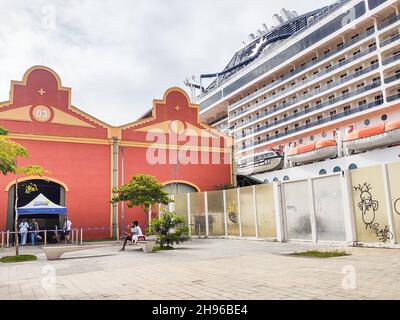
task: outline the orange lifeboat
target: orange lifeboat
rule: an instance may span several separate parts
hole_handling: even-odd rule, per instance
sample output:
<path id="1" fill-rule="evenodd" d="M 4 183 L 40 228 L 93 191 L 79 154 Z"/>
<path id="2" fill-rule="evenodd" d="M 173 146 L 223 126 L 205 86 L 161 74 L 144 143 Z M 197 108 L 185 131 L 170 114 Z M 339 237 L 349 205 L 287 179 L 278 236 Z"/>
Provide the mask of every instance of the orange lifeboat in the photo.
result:
<path id="1" fill-rule="evenodd" d="M 338 150 L 337 143 L 332 140 L 321 140 L 305 145 L 299 146 L 288 151 L 288 155 L 287 156 L 288 160 L 294 164 L 305 164 L 326 159 L 335 158 L 338 154 Z"/>
<path id="2" fill-rule="evenodd" d="M 350 133 L 345 136 L 343 145 L 345 149 L 354 152 L 360 152 L 391 145 L 400 143 L 400 121 L 393 121 L 391 122 L 385 122 L 372 126 L 367 127 Z"/>

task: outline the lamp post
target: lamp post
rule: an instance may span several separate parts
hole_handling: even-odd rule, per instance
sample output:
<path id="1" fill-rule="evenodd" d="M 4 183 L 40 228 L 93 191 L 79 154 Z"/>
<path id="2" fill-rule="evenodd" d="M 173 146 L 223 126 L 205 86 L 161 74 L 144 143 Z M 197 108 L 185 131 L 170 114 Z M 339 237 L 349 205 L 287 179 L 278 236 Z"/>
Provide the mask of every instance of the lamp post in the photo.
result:
<path id="1" fill-rule="evenodd" d="M 124 185 L 124 148 L 125 147 L 121 146 L 121 185 Z M 122 230 L 121 235 L 124 234 L 125 228 L 124 209 L 124 201 L 122 201 L 121 214 L 121 218 Z"/>

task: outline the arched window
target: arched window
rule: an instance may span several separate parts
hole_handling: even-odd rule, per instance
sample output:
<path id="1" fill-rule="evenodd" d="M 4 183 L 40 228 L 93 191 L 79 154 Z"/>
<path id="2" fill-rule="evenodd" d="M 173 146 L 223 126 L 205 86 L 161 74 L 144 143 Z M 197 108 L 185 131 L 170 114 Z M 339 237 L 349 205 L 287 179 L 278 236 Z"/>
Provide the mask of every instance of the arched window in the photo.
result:
<path id="1" fill-rule="evenodd" d="M 336 173 L 340 172 L 343 170 L 341 168 L 337 166 L 337 167 L 334 168 L 333 172 Z"/>
<path id="2" fill-rule="evenodd" d="M 279 179 L 278 178 L 274 178 L 273 182 L 274 181 L 275 182 L 279 182 Z"/>
<path id="3" fill-rule="evenodd" d="M 265 179 L 264 182 L 265 184 L 269 184 L 269 180 L 267 179 Z"/>
<path id="4" fill-rule="evenodd" d="M 290 180 L 289 176 L 285 176 L 283 179 L 283 181 L 289 181 Z"/>
<path id="5" fill-rule="evenodd" d="M 354 170 L 358 169 L 358 166 L 356 164 L 352 164 L 349 166 L 349 170 Z"/>
<path id="6" fill-rule="evenodd" d="M 164 190 L 169 194 L 180 194 L 195 193 L 199 191 L 194 187 L 188 184 L 178 182 L 176 183 L 172 183 L 165 185 Z"/>
<path id="7" fill-rule="evenodd" d="M 324 169 L 321 169 L 319 173 L 319 175 L 326 175 L 327 173 L 328 172 Z"/>

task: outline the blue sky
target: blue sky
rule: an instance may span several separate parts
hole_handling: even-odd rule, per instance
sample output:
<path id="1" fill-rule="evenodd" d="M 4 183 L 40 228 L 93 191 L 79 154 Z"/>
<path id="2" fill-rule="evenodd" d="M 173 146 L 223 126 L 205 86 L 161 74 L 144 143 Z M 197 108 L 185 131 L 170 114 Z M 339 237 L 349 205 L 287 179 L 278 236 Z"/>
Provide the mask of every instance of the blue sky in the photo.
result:
<path id="1" fill-rule="evenodd" d="M 0 9 L 3 13 L 0 28 L 0 101 L 8 100 L 10 80 L 20 80 L 24 72 L 31 66 L 40 64 L 53 68 L 61 77 L 65 86 L 72 87 L 72 104 L 112 125 L 121 125 L 137 119 L 152 106 L 152 99 L 161 98 L 165 90 L 172 86 L 183 86 L 183 80 L 188 76 L 221 71 L 248 35 L 261 28 L 262 23 L 273 25 L 272 15 L 284 8 L 304 13 L 334 2 L 333 0 L 285 0 L 277 1 L 255 0 L 104 0 L 57 0 L 49 1 L 1 0 Z"/>

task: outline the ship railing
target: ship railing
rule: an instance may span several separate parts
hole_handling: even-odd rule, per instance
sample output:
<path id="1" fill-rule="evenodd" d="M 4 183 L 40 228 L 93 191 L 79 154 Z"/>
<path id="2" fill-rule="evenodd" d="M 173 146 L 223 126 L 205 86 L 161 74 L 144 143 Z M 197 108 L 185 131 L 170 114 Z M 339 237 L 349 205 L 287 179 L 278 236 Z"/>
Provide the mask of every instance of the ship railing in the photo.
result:
<path id="1" fill-rule="evenodd" d="M 270 84 L 255 92 L 245 97 L 241 100 L 229 106 L 229 110 L 232 111 L 237 107 L 255 97 L 260 94 L 261 94 L 275 86 L 291 78 L 301 72 L 319 63 L 340 52 L 344 50 L 358 42 L 372 35 L 376 31 L 373 29 L 371 29 L 348 41 L 340 47 L 336 48 L 314 60 L 296 69 L 292 72 Z M 243 69 L 240 71 L 243 72 L 247 70 Z"/>
<path id="2" fill-rule="evenodd" d="M 385 80 L 384 80 L 386 84 L 389 83 L 393 82 L 400 79 L 400 73 L 398 73 L 394 75 L 389 77 L 385 78 Z"/>
<path id="3" fill-rule="evenodd" d="M 295 37 L 297 37 L 302 33 L 306 31 L 315 24 L 321 20 L 332 12 L 336 10 L 346 3 L 351 0 L 341 0 L 341 3 L 337 4 L 323 13 L 320 17 L 314 18 L 312 22 L 308 23 L 305 27 L 300 30 L 287 39 L 275 44 L 267 49 L 269 51 L 274 51 L 281 47 L 291 40 Z M 229 78 L 224 81 L 220 81 L 219 85 L 215 86 L 212 90 L 203 93 L 196 99 L 200 99 L 209 94 L 213 92 L 219 88 L 226 82 L 231 79 Z M 249 69 L 253 67 L 254 63 L 259 60 L 257 60 L 240 69 L 240 71 L 235 73 L 235 75 L 246 73 Z M 340 51 L 337 51 L 320 58 L 324 58 L 321 61 Z M 319 59 L 312 62 L 311 65 L 317 63 Z M 349 46 L 353 44 L 351 40 L 348 45 Z M 346 46 L 342 46 L 341 49 L 347 48 Z M 361 38 L 358 38 L 357 41 L 362 40 Z M 286 80 L 287 79 L 282 79 L 282 81 Z M 371 34 L 375 32 L 373 30 Z M 299 72 L 303 70 L 299 70 Z M 287 78 L 290 78 L 291 74 L 290 76 Z"/>
<path id="4" fill-rule="evenodd" d="M 270 110 L 266 112 L 262 115 L 257 116 L 256 118 L 249 119 L 244 122 L 230 128 L 232 130 L 239 129 L 254 121 L 267 115 L 273 114 L 279 111 L 281 111 L 300 102 L 301 102 L 308 98 L 312 97 L 317 94 L 325 92 L 332 88 L 336 86 L 344 83 L 348 81 L 370 72 L 379 68 L 378 64 L 374 65 L 356 72 L 350 75 L 341 78 L 334 81 L 329 84 L 322 87 L 306 94 L 299 98 L 293 100 L 284 104 L 277 105 L 277 107 Z M 265 104 L 267 101 L 264 100 L 262 104 Z M 233 119 L 229 121 L 234 121 Z"/>
<path id="5" fill-rule="evenodd" d="M 378 25 L 378 29 L 379 31 L 393 24 L 398 21 L 400 21 L 400 15 L 396 15 L 382 22 Z"/>
<path id="6" fill-rule="evenodd" d="M 241 150 L 243 151 L 252 147 L 284 137 L 290 135 L 327 123 L 333 121 L 352 115 L 356 113 L 362 112 L 381 105 L 384 103 L 383 99 L 378 99 L 376 101 L 356 107 L 346 111 L 315 121 L 281 133 L 263 139 L 249 144 L 245 146 L 242 146 Z M 399 96 L 400 98 L 400 94 L 396 95 L 398 100 Z"/>
<path id="7" fill-rule="evenodd" d="M 387 101 L 390 102 L 392 102 L 400 99 L 400 93 L 398 93 L 387 97 Z"/>
<path id="8" fill-rule="evenodd" d="M 381 85 L 381 81 L 374 83 L 352 91 L 348 92 L 337 97 L 333 98 L 328 101 L 319 104 L 313 107 L 309 108 L 273 122 L 267 125 L 262 126 L 247 133 L 241 135 L 236 138 L 244 138 L 280 124 L 300 117 L 310 113 L 335 104 L 339 102 L 343 101 L 361 94 L 379 87 Z"/>
<path id="9" fill-rule="evenodd" d="M 384 66 L 396 61 L 400 59 L 400 53 L 398 53 L 390 57 L 385 59 L 382 63 Z"/>
<path id="10" fill-rule="evenodd" d="M 350 57 L 346 58 L 342 61 L 337 63 L 330 68 L 319 72 L 318 74 L 310 76 L 306 79 L 299 82 L 295 85 L 289 88 L 291 90 L 308 83 L 311 81 L 320 77 L 323 75 L 333 71 L 366 55 L 370 54 L 372 52 L 376 51 L 377 47 L 375 45 L 359 53 Z M 231 105 L 229 111 L 231 112 L 236 109 L 236 106 L 240 106 L 253 98 L 263 93 L 273 87 L 272 85 L 268 88 L 268 85 L 260 90 L 246 97 L 239 102 L 234 105 Z M 286 92 L 280 92 L 272 97 L 269 97 L 273 99 L 279 96 L 286 94 Z M 277 82 L 277 81 L 273 82 L 274 86 L 282 82 L 287 79 Z M 296 74 L 291 73 L 289 78 Z M 242 112 L 237 115 L 243 114 L 245 112 Z M 246 112 L 251 109 L 247 109 Z M 249 107 L 252 108 L 254 107 Z"/>
<path id="11" fill-rule="evenodd" d="M 388 38 L 381 41 L 380 42 L 380 46 L 383 47 L 384 47 L 391 43 L 395 42 L 395 41 L 400 39 L 400 34 L 396 34 L 396 35 L 391 36 Z"/>

